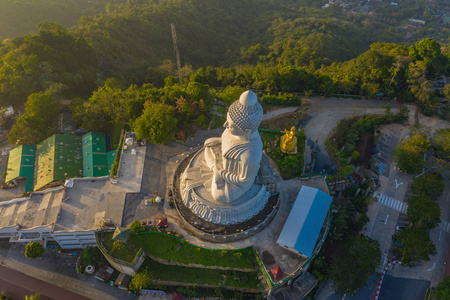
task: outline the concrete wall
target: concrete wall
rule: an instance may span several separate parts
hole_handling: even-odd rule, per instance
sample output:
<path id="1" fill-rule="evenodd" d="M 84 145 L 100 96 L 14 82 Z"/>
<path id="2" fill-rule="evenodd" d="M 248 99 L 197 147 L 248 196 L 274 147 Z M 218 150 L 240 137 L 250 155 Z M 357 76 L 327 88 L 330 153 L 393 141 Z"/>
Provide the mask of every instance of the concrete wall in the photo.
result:
<path id="1" fill-rule="evenodd" d="M 109 263 L 117 270 L 122 273 L 132 276 L 136 273 L 137 273 L 140 267 L 143 263 L 145 258 L 145 254 L 141 249 L 140 251 L 135 258 L 131 263 L 120 260 L 111 256 L 104 247 L 101 241 L 99 239 L 97 234 L 96 236 L 97 246 Z"/>
<path id="2" fill-rule="evenodd" d="M 119 262 L 121 261 L 114 259 L 114 260 L 108 255 L 104 255 L 108 262 L 117 270 L 122 273 L 132 276 L 136 273 L 137 273 L 140 267 L 143 263 L 145 258 L 145 256 L 142 251 L 142 253 L 133 264 L 127 265 Z"/>

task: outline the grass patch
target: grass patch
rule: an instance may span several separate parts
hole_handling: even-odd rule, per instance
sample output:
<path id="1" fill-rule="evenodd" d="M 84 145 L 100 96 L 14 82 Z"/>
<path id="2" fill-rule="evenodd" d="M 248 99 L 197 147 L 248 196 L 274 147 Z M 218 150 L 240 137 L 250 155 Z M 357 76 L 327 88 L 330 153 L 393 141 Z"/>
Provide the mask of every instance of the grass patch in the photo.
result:
<path id="1" fill-rule="evenodd" d="M 280 139 L 283 133 L 274 133 L 262 132 L 261 136 L 263 143 L 263 147 L 266 152 L 274 161 L 277 165 L 281 172 L 281 176 L 285 179 L 289 179 L 301 176 L 302 174 L 304 159 L 304 152 L 306 136 L 303 130 L 301 130 L 296 133 L 297 141 L 297 154 L 292 155 L 283 153 L 280 148 Z"/>
<path id="2" fill-rule="evenodd" d="M 134 258 L 138 252 L 140 248 L 135 246 L 135 244 L 129 242 L 126 244 L 118 242 L 112 240 L 113 232 L 99 232 L 100 238 L 104 247 L 110 255 L 118 259 L 128 262 L 132 262 Z"/>
<path id="3" fill-rule="evenodd" d="M 215 250 L 197 247 L 177 238 L 157 232 L 147 232 L 140 234 L 131 236 L 126 244 L 112 241 L 113 232 L 101 232 L 100 237 L 104 247 L 111 256 L 124 261 L 131 262 L 134 258 L 140 249 L 152 256 L 160 258 L 169 261 L 173 261 L 185 264 L 191 263 L 206 266 L 211 266 L 228 267 L 238 269 L 255 269 L 254 260 L 254 248 L 249 248 L 237 250 Z"/>
<path id="4" fill-rule="evenodd" d="M 120 137 L 121 131 L 124 126 L 124 124 L 114 124 L 110 126 L 109 133 L 111 140 L 112 149 L 117 149 L 118 146 L 120 141 Z"/>
<path id="5" fill-rule="evenodd" d="M 247 272 L 231 271 L 210 269 L 198 268 L 194 268 L 161 264 L 149 258 L 146 258 L 144 263 L 141 267 L 140 272 L 147 270 L 148 276 L 152 279 L 167 281 L 202 284 L 217 285 L 221 286 L 242 288 L 261 289 L 257 272 Z"/>
<path id="6" fill-rule="evenodd" d="M 251 269 L 255 268 L 253 261 L 254 253 L 253 248 L 249 248 L 240 250 L 215 250 L 202 248 L 194 246 L 186 242 L 174 237 L 162 234 L 158 232 L 147 232 L 133 237 L 131 242 L 140 247 L 147 253 L 150 255 L 170 261 L 174 261 L 187 264 L 188 263 L 198 264 L 206 266 L 218 266 L 236 268 L 242 269 L 245 268 Z"/>

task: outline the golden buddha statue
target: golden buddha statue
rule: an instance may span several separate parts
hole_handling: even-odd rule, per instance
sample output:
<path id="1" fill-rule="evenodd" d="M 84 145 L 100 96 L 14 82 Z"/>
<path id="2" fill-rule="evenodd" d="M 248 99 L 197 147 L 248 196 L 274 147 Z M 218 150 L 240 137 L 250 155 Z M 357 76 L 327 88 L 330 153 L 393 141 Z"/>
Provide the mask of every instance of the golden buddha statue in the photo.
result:
<path id="1" fill-rule="evenodd" d="M 282 136 L 280 140 L 280 144 L 281 150 L 285 153 L 292 153 L 296 148 L 297 138 L 296 140 L 295 133 L 295 126 L 292 126 L 291 130 L 290 131 L 286 129 L 285 130 L 285 135 Z"/>

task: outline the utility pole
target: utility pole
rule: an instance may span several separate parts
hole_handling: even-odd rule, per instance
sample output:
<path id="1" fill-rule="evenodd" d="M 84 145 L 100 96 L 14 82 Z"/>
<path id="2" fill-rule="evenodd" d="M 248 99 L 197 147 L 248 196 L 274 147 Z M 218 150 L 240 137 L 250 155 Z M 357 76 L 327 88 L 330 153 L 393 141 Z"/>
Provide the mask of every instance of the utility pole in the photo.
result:
<path id="1" fill-rule="evenodd" d="M 172 22 L 171 27 L 173 41 L 174 49 L 176 56 L 177 68 L 178 72 L 178 76 L 180 84 L 181 85 L 182 85 L 181 66 L 180 57 L 177 45 L 177 39 L 175 26 Z"/>

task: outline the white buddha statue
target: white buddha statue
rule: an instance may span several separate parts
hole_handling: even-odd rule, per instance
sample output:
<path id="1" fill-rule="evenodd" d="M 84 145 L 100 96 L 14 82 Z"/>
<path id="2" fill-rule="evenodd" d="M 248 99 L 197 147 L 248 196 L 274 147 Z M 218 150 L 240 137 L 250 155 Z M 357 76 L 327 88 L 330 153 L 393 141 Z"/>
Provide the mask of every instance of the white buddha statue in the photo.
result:
<path id="1" fill-rule="evenodd" d="M 227 116 L 227 120 L 224 126 L 225 130 L 220 138 L 211 138 L 205 141 L 205 150 L 204 157 L 207 165 L 213 172 L 213 176 L 210 189 L 211 194 L 214 199 L 221 203 L 231 203 L 236 200 L 247 192 L 253 184 L 256 176 L 260 167 L 263 145 L 257 130 L 262 120 L 263 110 L 261 105 L 258 101 L 256 94 L 251 91 L 245 91 L 230 107 Z"/>

